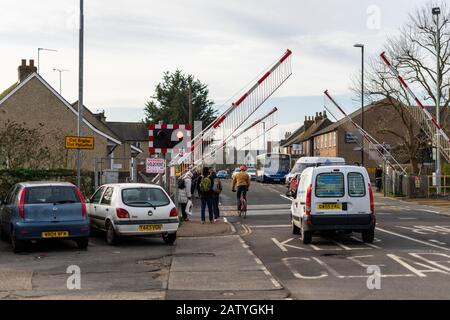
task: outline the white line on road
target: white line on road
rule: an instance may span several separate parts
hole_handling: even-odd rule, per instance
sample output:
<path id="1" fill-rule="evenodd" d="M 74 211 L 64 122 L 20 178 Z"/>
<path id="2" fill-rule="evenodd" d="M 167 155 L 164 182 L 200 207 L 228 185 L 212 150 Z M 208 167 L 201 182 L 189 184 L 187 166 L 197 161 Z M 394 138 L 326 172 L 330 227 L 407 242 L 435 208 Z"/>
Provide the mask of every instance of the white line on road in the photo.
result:
<path id="1" fill-rule="evenodd" d="M 253 225 L 248 227 L 252 228 L 289 228 L 293 226 L 291 225 Z"/>
<path id="2" fill-rule="evenodd" d="M 449 251 L 450 251 L 450 248 L 443 247 L 438 245 L 431 244 L 427 242 L 407 236 L 397 233 L 390 231 L 377 227 L 377 230 L 393 235 L 419 243 L 423 244 L 427 246 L 433 247 L 444 250 Z"/>
<path id="3" fill-rule="evenodd" d="M 352 239 L 361 243 L 365 244 L 365 245 L 375 249 L 382 249 L 382 248 L 376 245 L 369 243 L 367 243 L 361 240 L 354 236 L 351 236 Z"/>
<path id="4" fill-rule="evenodd" d="M 275 238 L 270 239 L 279 247 L 282 252 L 287 252 L 288 250 Z M 290 240 L 294 240 L 292 239 L 294 238 L 290 239 Z"/>
<path id="5" fill-rule="evenodd" d="M 432 239 L 428 240 L 428 241 L 441 245 L 446 245 L 446 243 L 439 241 L 437 240 Z"/>
<path id="6" fill-rule="evenodd" d="M 401 218 L 401 217 L 397 219 L 402 220 L 417 220 L 417 218 L 407 217 Z"/>
<path id="7" fill-rule="evenodd" d="M 281 197 L 290 201 L 292 201 L 292 198 L 290 198 L 282 194 L 280 194 L 280 198 Z"/>
<path id="8" fill-rule="evenodd" d="M 432 210 L 424 209 L 417 209 L 415 210 L 428 212 L 438 214 L 441 212 Z"/>

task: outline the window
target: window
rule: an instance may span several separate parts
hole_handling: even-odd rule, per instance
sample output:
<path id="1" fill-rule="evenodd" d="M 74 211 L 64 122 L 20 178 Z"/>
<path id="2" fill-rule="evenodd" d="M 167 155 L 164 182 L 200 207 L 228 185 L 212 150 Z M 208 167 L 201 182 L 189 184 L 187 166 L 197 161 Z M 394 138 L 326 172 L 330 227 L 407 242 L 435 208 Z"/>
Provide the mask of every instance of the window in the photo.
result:
<path id="1" fill-rule="evenodd" d="M 113 189 L 112 187 L 108 187 L 105 192 L 101 201 L 101 204 L 108 205 L 110 206 L 113 193 Z"/>
<path id="2" fill-rule="evenodd" d="M 328 147 L 328 134 L 325 134 L 324 137 L 325 142 L 324 143 L 324 147 Z"/>
<path id="3" fill-rule="evenodd" d="M 354 172 L 350 172 L 352 173 L 348 173 L 348 192 L 350 197 L 363 197 L 366 195 L 364 178 L 362 174 L 360 173 Z"/>
<path id="4" fill-rule="evenodd" d="M 105 189 L 105 187 L 102 187 L 98 189 L 91 198 L 90 202 L 93 203 L 99 203 L 101 197 L 103 192 Z"/>
<path id="5" fill-rule="evenodd" d="M 143 207 L 156 206 L 154 207 L 166 206 L 170 204 L 170 202 L 166 195 L 161 189 L 155 188 L 131 188 L 127 189 L 122 189 L 122 202 L 128 206 L 139 207 Z"/>
<path id="6" fill-rule="evenodd" d="M 336 147 L 337 141 L 337 134 L 335 130 L 333 133 L 333 142 L 332 146 L 335 147 Z"/>
<path id="7" fill-rule="evenodd" d="M 331 198 L 338 197 L 343 197 L 345 193 L 344 190 L 344 175 L 339 172 L 334 172 L 330 173 L 323 173 L 319 174 L 316 178 L 316 182 L 315 193 L 316 197 L 326 198 L 333 197 Z"/>
<path id="8" fill-rule="evenodd" d="M 27 188 L 26 197 L 26 203 L 29 204 L 67 203 L 74 203 L 81 202 L 77 195 L 74 187 L 64 186 L 43 186 L 41 187 L 35 187 Z"/>

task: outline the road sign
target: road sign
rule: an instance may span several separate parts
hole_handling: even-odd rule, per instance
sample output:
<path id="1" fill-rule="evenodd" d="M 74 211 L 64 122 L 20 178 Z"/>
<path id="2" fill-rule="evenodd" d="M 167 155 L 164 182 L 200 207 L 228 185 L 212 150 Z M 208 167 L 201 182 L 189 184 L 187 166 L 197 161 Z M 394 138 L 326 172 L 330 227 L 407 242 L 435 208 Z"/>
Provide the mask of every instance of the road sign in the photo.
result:
<path id="1" fill-rule="evenodd" d="M 183 151 L 190 152 L 191 148 L 191 126 L 188 124 L 183 125 L 177 124 L 150 124 L 148 128 L 149 136 L 149 154 L 160 153 L 179 153 Z"/>
<path id="2" fill-rule="evenodd" d="M 94 142 L 95 142 L 93 137 L 86 137 L 70 136 L 66 136 L 65 139 L 65 148 L 68 149 L 94 149 Z"/>
<path id="3" fill-rule="evenodd" d="M 152 173 L 161 174 L 165 173 L 165 161 L 164 159 L 156 158 L 147 158 L 146 161 L 146 173 Z"/>

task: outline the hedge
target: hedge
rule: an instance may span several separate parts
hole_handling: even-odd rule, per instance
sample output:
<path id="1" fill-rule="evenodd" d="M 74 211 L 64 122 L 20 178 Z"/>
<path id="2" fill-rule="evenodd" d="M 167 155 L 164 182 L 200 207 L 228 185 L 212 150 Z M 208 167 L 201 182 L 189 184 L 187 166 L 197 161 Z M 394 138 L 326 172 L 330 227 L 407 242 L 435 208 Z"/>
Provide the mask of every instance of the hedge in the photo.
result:
<path id="1" fill-rule="evenodd" d="M 14 169 L 12 170 L 0 170 L 0 199 L 4 199 L 7 195 L 12 186 L 19 182 L 34 181 L 64 181 L 76 184 L 77 174 L 75 170 L 62 169 L 48 170 L 18 169 Z M 89 197 L 94 192 L 94 173 L 87 171 L 82 171 L 81 176 L 81 189 L 85 196 Z"/>

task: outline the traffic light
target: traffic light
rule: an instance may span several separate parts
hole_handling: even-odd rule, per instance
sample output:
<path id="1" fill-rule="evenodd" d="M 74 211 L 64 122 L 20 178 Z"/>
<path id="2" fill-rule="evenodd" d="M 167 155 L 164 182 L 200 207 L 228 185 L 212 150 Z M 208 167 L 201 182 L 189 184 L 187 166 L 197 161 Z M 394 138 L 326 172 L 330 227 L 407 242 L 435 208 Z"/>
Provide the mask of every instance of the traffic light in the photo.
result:
<path id="1" fill-rule="evenodd" d="M 182 142 L 184 138 L 184 134 L 183 130 L 179 129 L 155 129 L 154 132 L 154 142 L 153 147 L 159 149 L 172 149 Z"/>

